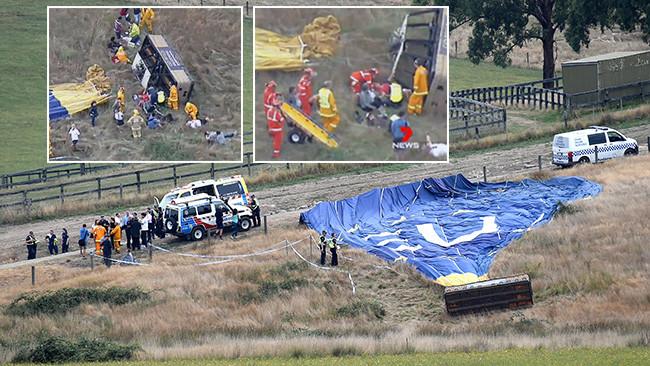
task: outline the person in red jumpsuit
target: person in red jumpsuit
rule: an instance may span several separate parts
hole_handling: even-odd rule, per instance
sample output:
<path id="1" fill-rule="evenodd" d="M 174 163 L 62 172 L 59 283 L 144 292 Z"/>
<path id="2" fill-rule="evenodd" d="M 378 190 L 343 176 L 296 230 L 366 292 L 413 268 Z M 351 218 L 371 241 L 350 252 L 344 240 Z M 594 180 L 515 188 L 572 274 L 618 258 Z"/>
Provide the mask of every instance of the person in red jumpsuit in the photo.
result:
<path id="1" fill-rule="evenodd" d="M 273 140 L 273 151 L 272 158 L 278 158 L 280 157 L 282 141 L 283 137 L 283 130 L 285 122 L 285 118 L 281 112 L 280 107 L 282 104 L 282 94 L 277 94 L 266 114 L 268 131 Z"/>
<path id="2" fill-rule="evenodd" d="M 357 96 L 361 91 L 362 85 L 367 84 L 370 86 L 372 86 L 374 79 L 378 74 L 378 70 L 375 68 L 371 68 L 371 69 L 355 71 L 350 76 L 350 85 L 353 91 Z"/>
<path id="3" fill-rule="evenodd" d="M 301 103 L 301 107 L 302 111 L 306 116 L 311 117 L 312 111 L 312 104 L 313 91 L 312 82 L 313 78 L 316 74 L 312 68 L 306 68 L 303 74 L 298 83 L 297 88 L 297 94 L 299 99 Z"/>
<path id="4" fill-rule="evenodd" d="M 275 100 L 276 96 L 276 86 L 277 86 L 276 82 L 272 80 L 265 84 L 265 87 L 263 97 L 264 110 L 264 114 L 267 115 L 269 108 L 270 110 L 273 106 L 273 101 Z"/>

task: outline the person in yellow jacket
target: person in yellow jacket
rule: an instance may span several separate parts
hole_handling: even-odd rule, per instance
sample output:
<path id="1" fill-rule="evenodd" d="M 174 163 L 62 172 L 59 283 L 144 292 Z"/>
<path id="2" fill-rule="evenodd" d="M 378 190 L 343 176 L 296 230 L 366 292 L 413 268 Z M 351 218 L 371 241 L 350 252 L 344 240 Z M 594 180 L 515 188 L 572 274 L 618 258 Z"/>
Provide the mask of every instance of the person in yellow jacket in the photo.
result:
<path id="1" fill-rule="evenodd" d="M 185 106 L 184 110 L 187 115 L 189 116 L 190 120 L 196 120 L 199 112 L 198 107 L 194 104 L 188 101 Z"/>
<path id="2" fill-rule="evenodd" d="M 127 122 L 127 125 L 131 128 L 132 132 L 132 135 L 134 139 L 138 139 L 142 137 L 141 131 L 143 126 L 145 122 L 143 118 L 140 115 L 138 111 L 134 109 L 132 117 L 131 116 Z"/>
<path id="3" fill-rule="evenodd" d="M 120 46 L 117 51 L 115 55 L 115 61 L 116 59 L 118 63 L 122 63 L 127 64 L 131 62 L 131 61 L 128 57 L 128 55 L 124 49 L 124 47 L 122 46 Z"/>
<path id="4" fill-rule="evenodd" d="M 171 85 L 169 93 L 168 102 L 168 107 L 173 110 L 178 110 L 179 106 L 178 105 L 178 91 L 176 85 Z"/>
<path id="5" fill-rule="evenodd" d="M 117 100 L 119 100 L 120 104 L 120 111 L 123 112 L 124 112 L 125 100 L 125 89 L 124 87 L 120 87 L 117 93 Z"/>
<path id="6" fill-rule="evenodd" d="M 95 226 L 93 227 L 91 232 L 95 241 L 96 247 L 95 253 L 97 254 L 101 253 L 101 242 L 103 238 L 106 234 L 106 228 L 102 225 L 96 222 Z"/>
<path id="7" fill-rule="evenodd" d="M 340 121 L 340 116 L 339 116 L 334 95 L 331 89 L 331 81 L 325 81 L 318 92 L 317 99 L 319 107 L 319 114 L 321 118 L 323 126 L 328 132 L 333 132 L 337 127 Z"/>
<path id="8" fill-rule="evenodd" d="M 417 115 L 421 114 L 425 97 L 428 93 L 429 88 L 428 83 L 428 72 L 426 68 L 422 65 L 420 59 L 415 59 L 414 64 L 416 68 L 413 78 L 413 91 L 409 99 L 408 104 L 408 113 Z"/>
<path id="9" fill-rule="evenodd" d="M 155 17 L 155 13 L 153 9 L 151 8 L 145 8 L 143 12 L 141 23 L 145 25 L 149 34 L 153 32 L 153 21 Z"/>
<path id="10" fill-rule="evenodd" d="M 120 253 L 121 243 L 121 230 L 122 232 L 121 226 L 117 223 L 115 223 L 110 232 L 110 235 L 112 239 L 113 243 L 113 248 L 115 249 L 116 253 Z"/>

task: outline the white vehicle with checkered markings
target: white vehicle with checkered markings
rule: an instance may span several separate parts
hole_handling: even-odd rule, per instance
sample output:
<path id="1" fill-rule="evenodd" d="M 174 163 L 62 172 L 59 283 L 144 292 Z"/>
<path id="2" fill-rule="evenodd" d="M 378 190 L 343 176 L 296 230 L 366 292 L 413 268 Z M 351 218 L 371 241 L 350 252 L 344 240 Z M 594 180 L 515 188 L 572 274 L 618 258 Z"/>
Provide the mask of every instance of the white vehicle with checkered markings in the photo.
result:
<path id="1" fill-rule="evenodd" d="M 618 131 L 607 127 L 593 126 L 589 128 L 555 135 L 553 141 L 553 164 L 560 166 L 569 166 L 580 163 L 596 163 L 596 150 L 597 151 L 598 161 L 639 154 L 639 147 L 637 141 L 626 137 Z"/>

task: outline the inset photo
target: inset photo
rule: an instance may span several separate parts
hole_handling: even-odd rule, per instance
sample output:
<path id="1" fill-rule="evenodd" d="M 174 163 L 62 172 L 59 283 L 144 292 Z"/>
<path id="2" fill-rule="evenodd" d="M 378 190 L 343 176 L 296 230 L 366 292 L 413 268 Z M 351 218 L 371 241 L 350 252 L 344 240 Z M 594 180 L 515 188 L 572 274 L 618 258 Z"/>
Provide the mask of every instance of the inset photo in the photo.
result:
<path id="1" fill-rule="evenodd" d="M 254 7 L 255 106 L 254 157 L 257 162 L 386 162 L 448 162 L 448 12 L 446 7 Z"/>
<path id="2" fill-rule="evenodd" d="M 76 161 L 95 162 L 238 162 L 242 160 L 242 11 L 241 7 L 163 7 L 131 8 L 101 7 L 48 7 L 48 162 Z"/>

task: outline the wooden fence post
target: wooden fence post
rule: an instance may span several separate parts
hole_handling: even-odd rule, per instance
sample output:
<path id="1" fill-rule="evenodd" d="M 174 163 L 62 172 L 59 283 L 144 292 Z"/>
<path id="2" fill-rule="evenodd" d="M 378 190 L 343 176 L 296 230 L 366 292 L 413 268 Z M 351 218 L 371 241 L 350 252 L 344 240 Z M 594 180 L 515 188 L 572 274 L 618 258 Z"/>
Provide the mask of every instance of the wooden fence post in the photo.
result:
<path id="1" fill-rule="evenodd" d="M 595 159 L 595 163 L 598 163 L 598 149 L 597 145 L 594 145 Z"/>
<path id="2" fill-rule="evenodd" d="M 483 174 L 484 182 L 487 183 L 487 177 L 486 170 L 486 166 L 483 166 Z"/>
<path id="3" fill-rule="evenodd" d="M 94 269 L 94 254 L 91 254 L 90 257 L 90 263 L 91 271 L 95 270 Z"/>
<path id="4" fill-rule="evenodd" d="M 174 187 L 177 187 L 178 185 L 178 180 L 176 166 L 173 166 L 172 171 L 173 169 L 173 177 L 174 183 Z"/>
<path id="5" fill-rule="evenodd" d="M 650 136 L 648 136 L 647 139 L 648 145 L 647 143 L 648 147 L 648 152 L 650 152 Z"/>
<path id="6" fill-rule="evenodd" d="M 152 258 L 153 248 L 151 245 L 148 245 L 148 256 L 150 264 L 152 262 Z"/>
<path id="7" fill-rule="evenodd" d="M 137 192 L 138 194 L 141 193 L 141 181 L 140 172 L 136 172 L 136 176 Z"/>
<path id="8" fill-rule="evenodd" d="M 98 199 L 101 199 L 101 178 L 97 177 L 99 178 L 96 178 L 97 182 L 97 195 Z"/>
<path id="9" fill-rule="evenodd" d="M 264 227 L 264 234 L 266 235 L 268 234 L 267 221 L 267 215 L 264 215 L 263 219 Z"/>
<path id="10" fill-rule="evenodd" d="M 120 200 L 123 200 L 123 185 L 124 184 L 120 183 L 119 190 Z"/>
<path id="11" fill-rule="evenodd" d="M 253 176 L 252 175 L 251 168 L 251 154 L 247 154 L 247 172 L 249 177 Z"/>
<path id="12" fill-rule="evenodd" d="M 64 204 L 64 187 L 62 183 L 60 186 L 60 200 L 61 204 Z"/>
<path id="13" fill-rule="evenodd" d="M 31 282 L 32 286 L 35 286 L 35 266 L 31 266 Z"/>
<path id="14" fill-rule="evenodd" d="M 215 179 L 215 164 L 213 163 L 211 163 L 210 173 L 211 177 L 211 179 Z"/>
<path id="15" fill-rule="evenodd" d="M 543 170 L 542 169 L 542 156 L 540 155 L 538 155 L 538 163 L 539 171 Z"/>

